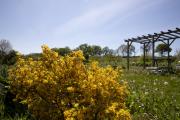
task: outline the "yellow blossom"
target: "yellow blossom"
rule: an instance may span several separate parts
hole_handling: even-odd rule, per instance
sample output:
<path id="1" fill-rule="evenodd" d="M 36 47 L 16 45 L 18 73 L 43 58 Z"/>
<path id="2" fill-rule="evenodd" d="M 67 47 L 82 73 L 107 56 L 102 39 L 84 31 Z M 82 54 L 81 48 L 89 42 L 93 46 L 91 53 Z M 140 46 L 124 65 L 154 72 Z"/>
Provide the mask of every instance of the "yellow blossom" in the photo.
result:
<path id="1" fill-rule="evenodd" d="M 74 87 L 67 87 L 67 90 L 70 92 L 74 92 L 75 88 L 74 90 Z"/>

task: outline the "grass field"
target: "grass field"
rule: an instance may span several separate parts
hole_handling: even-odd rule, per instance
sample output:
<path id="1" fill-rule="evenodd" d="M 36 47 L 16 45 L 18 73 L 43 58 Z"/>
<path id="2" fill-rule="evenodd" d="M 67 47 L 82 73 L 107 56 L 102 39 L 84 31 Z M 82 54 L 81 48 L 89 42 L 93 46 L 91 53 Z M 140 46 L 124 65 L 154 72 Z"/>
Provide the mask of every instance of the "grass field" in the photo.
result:
<path id="1" fill-rule="evenodd" d="M 128 71 L 124 68 L 126 68 L 126 58 L 117 57 L 111 58 L 113 57 L 102 57 L 104 58 L 98 57 L 93 57 L 95 58 L 91 58 L 91 60 L 97 60 L 103 66 L 110 65 L 115 66 L 119 66 L 123 68 L 123 76 L 120 81 L 121 82 L 127 82 L 128 88 L 130 93 L 126 103 L 127 103 L 127 106 L 130 110 L 133 120 L 180 120 L 180 76 L 176 74 L 162 74 L 164 75 L 150 73 L 147 71 L 142 69 L 142 65 L 138 66 L 131 64 L 134 63 L 144 63 L 142 62 L 138 62 L 142 60 L 140 59 L 142 58 L 134 58 L 130 59 L 130 70 Z M 167 63 L 166 61 L 162 61 L 161 64 L 166 65 Z M 151 64 L 151 60 L 147 62 Z"/>
<path id="2" fill-rule="evenodd" d="M 180 118 L 180 77 L 176 75 L 172 74 L 160 75 L 150 74 L 144 71 L 137 71 L 139 72 L 131 71 L 124 71 L 124 76 L 123 74 L 122 80 L 128 82 L 128 83 L 130 94 L 127 101 L 127 105 L 129 108 L 131 112 L 132 116 L 134 120 L 179 120 Z"/>

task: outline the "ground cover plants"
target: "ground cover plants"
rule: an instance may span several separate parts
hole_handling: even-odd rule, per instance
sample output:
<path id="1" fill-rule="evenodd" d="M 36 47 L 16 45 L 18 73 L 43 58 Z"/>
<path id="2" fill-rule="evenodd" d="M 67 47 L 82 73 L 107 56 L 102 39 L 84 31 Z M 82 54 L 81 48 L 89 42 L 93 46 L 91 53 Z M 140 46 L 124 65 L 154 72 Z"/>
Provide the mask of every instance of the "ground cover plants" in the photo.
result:
<path id="1" fill-rule="evenodd" d="M 180 78 L 176 75 L 171 74 L 169 75 L 159 75 L 151 74 L 144 72 L 140 70 L 139 72 L 132 72 L 130 71 L 124 74 L 123 81 L 127 80 L 129 86 L 130 94 L 127 100 L 127 105 L 129 108 L 131 112 L 132 118 L 134 120 L 179 120 L 180 118 L 180 91 L 179 87 L 180 83 Z"/>

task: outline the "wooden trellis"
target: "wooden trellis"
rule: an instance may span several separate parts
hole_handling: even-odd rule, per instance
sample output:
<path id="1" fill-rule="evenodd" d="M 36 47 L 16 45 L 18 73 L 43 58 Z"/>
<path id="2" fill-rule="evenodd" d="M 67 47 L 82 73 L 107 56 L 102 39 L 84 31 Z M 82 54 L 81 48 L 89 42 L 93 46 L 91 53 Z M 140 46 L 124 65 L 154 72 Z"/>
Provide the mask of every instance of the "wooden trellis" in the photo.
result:
<path id="1" fill-rule="evenodd" d="M 161 31 L 160 33 L 157 33 L 145 35 L 139 36 L 135 38 L 126 39 L 125 42 L 127 42 L 127 49 L 128 47 L 127 54 L 127 68 L 129 71 L 129 64 L 130 50 L 129 52 L 130 46 L 131 46 L 133 42 L 142 44 L 143 46 L 143 65 L 144 69 L 146 67 L 145 65 L 146 63 L 145 58 L 146 60 L 145 51 L 146 47 L 150 44 L 152 44 L 152 65 L 155 66 L 155 42 L 161 41 L 162 42 L 166 44 L 170 47 L 175 40 L 179 38 L 180 38 L 180 28 L 176 28 L 175 30 L 169 30 L 166 32 Z M 167 55 L 168 65 L 168 71 L 170 67 L 170 53 L 168 50 L 168 57 Z"/>

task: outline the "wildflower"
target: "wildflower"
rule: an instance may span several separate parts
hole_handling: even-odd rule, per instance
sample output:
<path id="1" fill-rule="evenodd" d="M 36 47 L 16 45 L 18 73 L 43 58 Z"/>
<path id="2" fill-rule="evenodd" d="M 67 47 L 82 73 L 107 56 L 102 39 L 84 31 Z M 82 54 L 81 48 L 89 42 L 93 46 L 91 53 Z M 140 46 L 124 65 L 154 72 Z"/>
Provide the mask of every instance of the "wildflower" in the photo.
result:
<path id="1" fill-rule="evenodd" d="M 164 82 L 164 85 L 168 85 L 168 82 Z"/>
<path id="2" fill-rule="evenodd" d="M 44 85 L 45 84 L 49 82 L 47 80 L 43 80 Z"/>
<path id="3" fill-rule="evenodd" d="M 131 93 L 136 94 L 136 92 L 134 91 Z"/>
<path id="4" fill-rule="evenodd" d="M 67 91 L 70 92 L 74 92 L 75 88 L 74 90 L 74 87 L 67 87 Z"/>
<path id="5" fill-rule="evenodd" d="M 156 85 L 156 82 L 152 83 L 155 85 Z"/>

